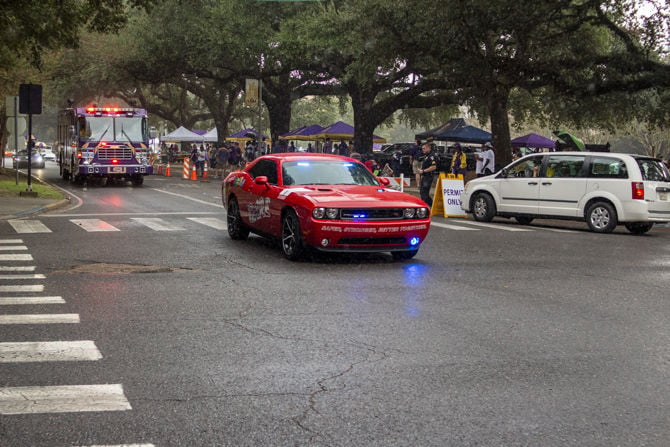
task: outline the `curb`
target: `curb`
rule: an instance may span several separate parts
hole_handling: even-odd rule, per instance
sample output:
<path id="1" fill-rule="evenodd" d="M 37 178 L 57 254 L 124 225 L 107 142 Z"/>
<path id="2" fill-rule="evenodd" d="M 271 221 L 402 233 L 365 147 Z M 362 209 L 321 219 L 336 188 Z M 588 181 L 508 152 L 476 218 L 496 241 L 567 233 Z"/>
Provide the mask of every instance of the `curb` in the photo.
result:
<path id="1" fill-rule="evenodd" d="M 31 209 L 21 211 L 11 214 L 3 216 L 0 216 L 0 220 L 7 220 L 25 217 L 31 216 L 42 212 L 60 208 L 70 204 L 70 198 L 68 197 L 63 199 L 56 202 L 44 205 L 39 206 Z"/>

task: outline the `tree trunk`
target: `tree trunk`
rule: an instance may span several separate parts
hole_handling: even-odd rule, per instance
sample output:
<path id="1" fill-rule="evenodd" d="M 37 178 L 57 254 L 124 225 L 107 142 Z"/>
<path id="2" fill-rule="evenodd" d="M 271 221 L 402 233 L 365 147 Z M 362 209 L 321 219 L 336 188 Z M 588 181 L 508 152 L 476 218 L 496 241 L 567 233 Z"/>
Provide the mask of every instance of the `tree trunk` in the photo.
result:
<path id="1" fill-rule="evenodd" d="M 508 105 L 509 89 L 505 88 L 498 88 L 489 98 L 489 110 L 493 140 L 493 144 L 495 151 L 495 157 L 496 165 L 504 166 L 508 164 L 512 161 L 512 155 L 511 140 L 509 128 Z"/>
<path id="2" fill-rule="evenodd" d="M 292 93 L 287 83 L 280 78 L 279 82 L 264 81 L 263 97 L 263 101 L 267 108 L 270 122 L 269 124 L 270 134 L 272 141 L 277 141 L 279 135 L 286 133 L 290 130 L 291 110 L 292 99 L 291 97 Z"/>

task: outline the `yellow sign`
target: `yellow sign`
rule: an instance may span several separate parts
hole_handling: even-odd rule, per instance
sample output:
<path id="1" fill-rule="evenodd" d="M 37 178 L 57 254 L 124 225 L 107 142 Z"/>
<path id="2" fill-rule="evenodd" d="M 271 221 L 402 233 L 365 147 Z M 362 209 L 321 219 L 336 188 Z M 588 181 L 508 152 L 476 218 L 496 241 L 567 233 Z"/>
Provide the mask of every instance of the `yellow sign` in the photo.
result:
<path id="1" fill-rule="evenodd" d="M 460 197 L 464 189 L 464 183 L 462 174 L 455 175 L 451 174 L 446 175 L 441 173 L 438 179 L 435 190 L 433 204 L 431 210 L 431 215 L 442 215 L 446 218 L 451 217 L 460 217 L 464 218 L 468 215 L 462 210 Z"/>
<path id="2" fill-rule="evenodd" d="M 256 79 L 251 79 L 247 78 L 245 85 L 245 106 L 258 106 L 259 102 L 259 81 Z"/>

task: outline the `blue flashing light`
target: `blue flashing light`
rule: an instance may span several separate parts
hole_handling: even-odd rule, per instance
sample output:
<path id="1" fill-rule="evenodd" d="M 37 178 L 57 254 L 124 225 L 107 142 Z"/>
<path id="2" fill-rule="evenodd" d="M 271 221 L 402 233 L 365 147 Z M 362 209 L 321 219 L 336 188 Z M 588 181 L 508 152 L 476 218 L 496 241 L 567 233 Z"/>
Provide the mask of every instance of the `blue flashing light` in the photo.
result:
<path id="1" fill-rule="evenodd" d="M 349 167 L 353 166 L 353 163 L 343 163 L 344 168 L 345 167 Z"/>
<path id="2" fill-rule="evenodd" d="M 410 240 L 410 244 L 411 246 L 415 246 L 419 244 L 420 242 L 420 238 L 418 237 L 412 237 Z"/>
<path id="3" fill-rule="evenodd" d="M 353 214 L 353 219 L 366 219 L 367 217 L 367 215 L 365 214 Z"/>
<path id="4" fill-rule="evenodd" d="M 297 165 L 300 166 L 304 167 L 309 166 L 310 166 L 310 163 L 308 162 L 297 162 Z"/>

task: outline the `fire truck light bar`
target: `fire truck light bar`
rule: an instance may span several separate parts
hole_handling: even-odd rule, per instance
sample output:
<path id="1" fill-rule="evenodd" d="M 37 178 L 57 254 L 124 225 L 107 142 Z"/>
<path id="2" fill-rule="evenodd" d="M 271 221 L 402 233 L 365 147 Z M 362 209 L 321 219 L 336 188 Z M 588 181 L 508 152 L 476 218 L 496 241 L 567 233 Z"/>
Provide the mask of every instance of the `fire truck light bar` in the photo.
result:
<path id="1" fill-rule="evenodd" d="M 135 111 L 133 108 L 124 108 L 113 106 L 102 107 L 92 106 L 87 106 L 85 109 L 87 113 L 91 113 L 97 115 L 95 116 L 100 116 L 104 114 L 116 115 L 117 114 L 125 114 L 129 116 L 133 115 Z"/>

